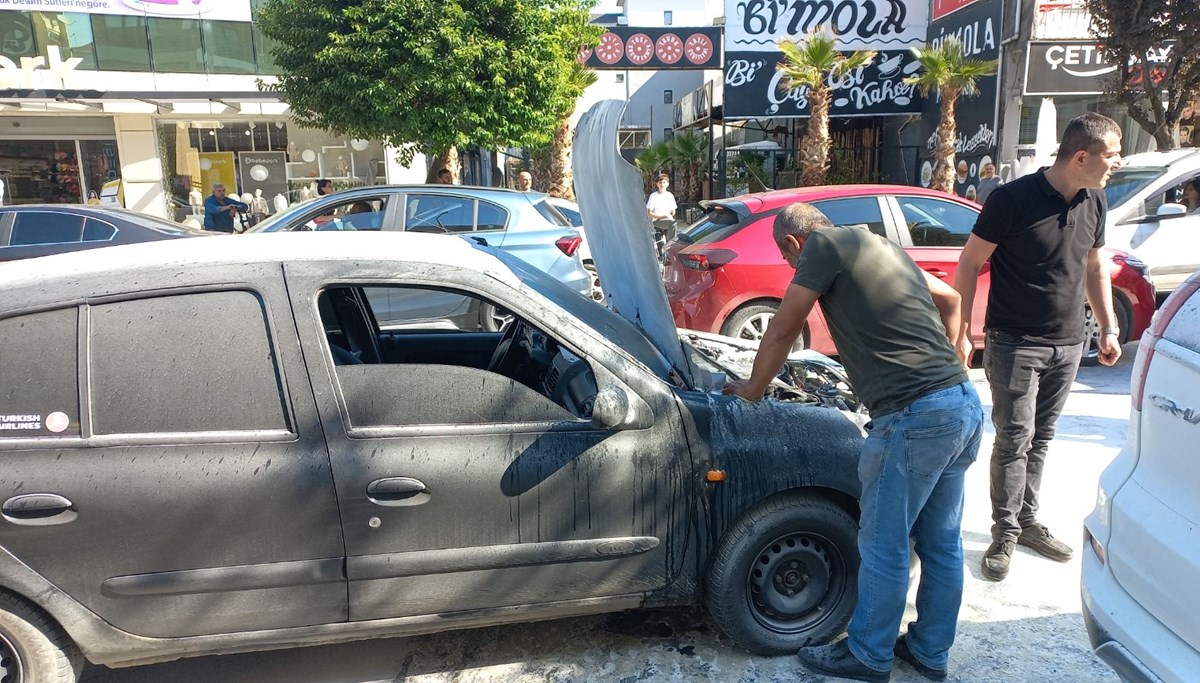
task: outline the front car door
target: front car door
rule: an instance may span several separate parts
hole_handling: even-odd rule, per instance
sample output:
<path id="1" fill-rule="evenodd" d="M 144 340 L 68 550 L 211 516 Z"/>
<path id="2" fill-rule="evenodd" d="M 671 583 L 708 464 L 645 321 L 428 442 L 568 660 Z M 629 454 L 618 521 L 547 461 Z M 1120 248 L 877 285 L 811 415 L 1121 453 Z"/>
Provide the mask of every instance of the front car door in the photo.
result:
<path id="1" fill-rule="evenodd" d="M 18 309 L 40 296 L 28 291 L 0 292 L 0 499 L 0 546 L 109 623 L 138 636 L 176 637 L 343 622 L 347 615 L 341 532 L 329 461 L 279 269 L 277 265 L 226 269 L 204 267 L 154 274 L 136 271 L 84 282 L 70 303 L 29 312 Z M 146 288 L 159 278 L 170 290 Z"/>
<path id="2" fill-rule="evenodd" d="M 294 263 L 286 265 L 286 275 L 331 452 L 346 538 L 351 620 L 360 620 L 545 603 L 610 604 L 616 599 L 629 606 L 644 593 L 666 586 L 678 570 L 683 540 L 669 531 L 687 526 L 683 506 L 691 501 L 690 455 L 673 394 L 643 367 L 630 361 L 599 335 L 548 302 L 470 270 L 440 266 L 359 266 Z M 511 310 L 518 319 L 503 342 L 520 355 L 516 364 L 495 353 L 503 334 L 415 327 L 384 333 L 361 321 L 366 301 L 379 299 L 378 289 L 403 289 L 411 297 L 425 291 L 460 295 Z M 626 395 L 643 421 L 625 429 L 597 429 L 587 418 L 599 387 L 612 387 Z M 356 361 L 339 347 L 349 342 L 363 350 Z M 377 291 L 365 296 L 353 294 L 360 286 Z M 346 340 L 367 333 L 376 339 Z"/>

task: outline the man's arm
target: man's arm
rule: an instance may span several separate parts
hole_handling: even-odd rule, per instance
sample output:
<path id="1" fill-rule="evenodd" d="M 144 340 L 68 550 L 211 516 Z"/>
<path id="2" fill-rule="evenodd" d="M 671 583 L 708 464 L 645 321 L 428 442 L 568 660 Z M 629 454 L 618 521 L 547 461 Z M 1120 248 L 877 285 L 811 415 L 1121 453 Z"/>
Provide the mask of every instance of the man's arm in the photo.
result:
<path id="1" fill-rule="evenodd" d="M 932 297 L 933 302 L 938 310 L 952 348 L 957 348 L 957 343 L 960 332 L 961 310 L 960 305 L 961 297 L 955 289 L 927 271 L 922 271 L 924 275 Z"/>
<path id="2" fill-rule="evenodd" d="M 806 320 L 819 296 L 818 292 L 792 283 L 788 288 L 780 305 L 761 339 L 749 380 L 729 385 L 724 393 L 734 393 L 750 400 L 758 400 L 762 398 L 771 381 L 783 366 L 796 340 L 801 334 Z"/>
<path id="3" fill-rule="evenodd" d="M 964 365 L 968 363 L 973 346 L 971 341 L 970 330 L 979 273 L 985 263 L 991 256 L 997 245 L 972 234 L 963 248 L 955 274 L 954 287 L 960 298 L 959 330 L 955 348 Z"/>
<path id="4" fill-rule="evenodd" d="M 1100 331 L 1099 340 L 1099 361 L 1106 366 L 1114 365 L 1121 356 L 1121 348 L 1118 334 L 1106 334 L 1105 329 L 1117 329 L 1117 323 L 1113 308 L 1111 289 L 1111 283 L 1106 264 L 1106 260 L 1099 248 L 1093 248 L 1088 251 L 1086 271 L 1086 295 Z"/>

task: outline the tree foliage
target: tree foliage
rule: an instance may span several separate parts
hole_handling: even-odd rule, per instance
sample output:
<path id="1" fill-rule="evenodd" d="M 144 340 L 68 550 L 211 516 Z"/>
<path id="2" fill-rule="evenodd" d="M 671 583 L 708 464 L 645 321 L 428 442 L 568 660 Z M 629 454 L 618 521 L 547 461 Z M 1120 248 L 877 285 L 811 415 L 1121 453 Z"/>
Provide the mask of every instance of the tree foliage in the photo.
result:
<path id="1" fill-rule="evenodd" d="M 839 82 L 852 72 L 870 64 L 876 55 L 876 51 L 856 51 L 846 54 L 837 50 L 835 37 L 826 33 L 814 32 L 804 37 L 801 42 L 781 41 L 780 48 L 785 60 L 776 67 L 783 75 L 783 86 L 791 90 L 807 86 L 810 112 L 805 134 L 800 143 L 799 150 L 802 186 L 824 185 L 831 141 L 829 131 L 829 114 L 832 98 L 832 83 Z"/>
<path id="2" fill-rule="evenodd" d="M 1130 116 L 1155 138 L 1159 149 L 1171 149 L 1179 146 L 1179 125 L 1184 109 L 1200 91 L 1200 3 L 1195 0 L 1085 0 L 1085 4 L 1092 16 L 1094 34 L 1103 45 L 1107 62 L 1130 67 L 1119 68 L 1109 81 L 1108 92 L 1127 106 Z M 1173 44 L 1169 52 L 1163 50 Z"/>
<path id="3" fill-rule="evenodd" d="M 996 74 L 998 60 L 982 60 L 966 58 L 963 43 L 956 37 L 950 36 L 936 45 L 928 45 L 911 49 L 920 67 L 920 73 L 905 79 L 905 84 L 914 85 L 925 97 L 936 90 L 940 95 L 940 115 L 934 152 L 935 160 L 931 183 L 931 188 L 952 193 L 955 174 L 955 139 L 957 135 L 955 115 L 955 107 L 960 97 L 971 97 L 978 94 L 978 80 L 983 77 Z"/>
<path id="4" fill-rule="evenodd" d="M 581 93 L 575 71 L 580 48 L 594 45 L 603 29 L 588 24 L 590 0 L 266 0 L 257 17 L 259 29 L 276 43 L 271 52 L 281 73 L 278 85 L 297 123 L 355 137 L 380 139 L 400 149 L 402 162 L 410 163 L 415 152 L 476 145 L 494 149 L 507 146 L 548 147 L 556 127 Z"/>

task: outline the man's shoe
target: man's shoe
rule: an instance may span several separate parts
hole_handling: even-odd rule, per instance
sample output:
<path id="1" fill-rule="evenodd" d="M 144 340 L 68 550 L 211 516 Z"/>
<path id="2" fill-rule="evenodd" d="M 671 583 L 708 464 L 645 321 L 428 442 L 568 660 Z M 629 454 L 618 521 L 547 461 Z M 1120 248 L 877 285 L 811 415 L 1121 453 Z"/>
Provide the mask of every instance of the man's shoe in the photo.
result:
<path id="1" fill-rule="evenodd" d="M 981 570 L 984 577 L 992 581 L 1001 581 L 1005 579 L 1008 573 L 1012 555 L 1015 549 L 1015 543 L 1011 540 L 992 541 L 981 562 Z"/>
<path id="2" fill-rule="evenodd" d="M 1045 526 L 1041 524 L 1035 524 L 1023 529 L 1017 540 L 1018 544 L 1030 548 L 1044 557 L 1059 562 L 1069 562 L 1073 556 L 1073 550 L 1067 545 L 1053 537 Z"/>
<path id="3" fill-rule="evenodd" d="M 816 647 L 806 647 L 799 650 L 798 657 L 809 668 L 824 675 L 866 682 L 885 682 L 890 680 L 890 671 L 878 671 L 867 666 L 857 659 L 849 649 L 847 639 L 843 639 L 833 644 Z"/>
<path id="4" fill-rule="evenodd" d="M 906 635 L 901 635 L 897 640 L 894 647 L 894 653 L 897 658 L 902 660 L 908 664 L 924 677 L 927 679 L 935 681 L 944 681 L 947 677 L 947 670 L 930 667 L 920 662 L 912 653 L 907 644 Z"/>

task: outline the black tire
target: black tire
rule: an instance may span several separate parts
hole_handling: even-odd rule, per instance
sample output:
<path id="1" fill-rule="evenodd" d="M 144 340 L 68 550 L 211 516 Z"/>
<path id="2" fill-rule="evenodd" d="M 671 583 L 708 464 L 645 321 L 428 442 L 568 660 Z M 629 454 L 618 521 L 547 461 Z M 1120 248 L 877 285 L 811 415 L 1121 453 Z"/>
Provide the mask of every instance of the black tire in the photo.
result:
<path id="1" fill-rule="evenodd" d="M 740 339 L 760 341 L 770 321 L 778 310 L 778 306 L 771 303 L 758 303 L 744 306 L 734 311 L 727 319 L 721 329 L 721 334 Z M 793 352 L 807 349 L 807 326 L 791 348 Z"/>
<path id="2" fill-rule="evenodd" d="M 790 654 L 802 647 L 828 643 L 845 629 L 855 607 L 858 565 L 857 524 L 847 511 L 823 497 L 795 493 L 778 496 L 763 502 L 744 515 L 724 536 L 707 573 L 706 604 L 716 623 L 736 644 L 755 654 L 771 655 Z"/>
<path id="3" fill-rule="evenodd" d="M 1085 305 L 1085 337 L 1081 365 L 1090 367 L 1099 365 L 1099 329 L 1090 307 Z M 1129 304 L 1125 302 L 1123 298 L 1114 291 L 1113 296 L 1113 305 L 1119 330 L 1119 343 L 1123 345 L 1128 342 L 1132 318 Z"/>
<path id="4" fill-rule="evenodd" d="M 0 680 L 27 683 L 76 683 L 82 670 L 84 661 L 78 649 L 56 622 L 33 604 L 18 596 L 0 590 Z"/>

